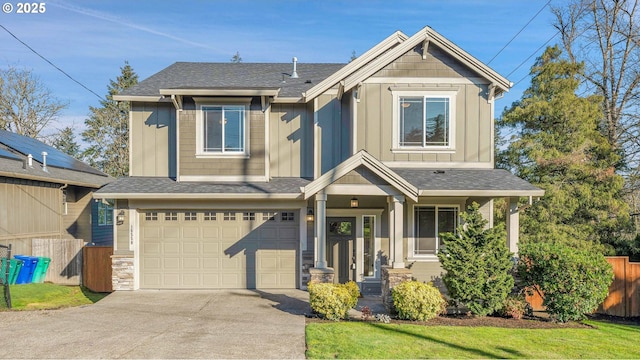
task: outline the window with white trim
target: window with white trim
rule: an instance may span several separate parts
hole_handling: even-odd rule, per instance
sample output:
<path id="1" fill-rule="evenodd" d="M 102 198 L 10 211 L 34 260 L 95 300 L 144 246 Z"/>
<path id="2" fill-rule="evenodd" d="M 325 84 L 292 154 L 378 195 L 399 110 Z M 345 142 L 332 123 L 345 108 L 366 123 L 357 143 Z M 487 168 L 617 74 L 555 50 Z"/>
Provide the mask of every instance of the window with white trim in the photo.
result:
<path id="1" fill-rule="evenodd" d="M 435 256 L 439 250 L 443 248 L 443 244 L 440 234 L 448 232 L 455 232 L 459 221 L 459 208 L 456 206 L 416 206 L 414 209 L 414 245 L 413 252 L 415 256 Z"/>
<path id="2" fill-rule="evenodd" d="M 203 155 L 210 154 L 216 155 L 229 154 L 246 154 L 246 145 L 247 141 L 246 130 L 246 105 L 200 105 L 200 120 L 197 125 L 198 147 L 198 153 Z"/>
<path id="3" fill-rule="evenodd" d="M 426 91 L 395 91 L 393 95 L 395 111 L 394 118 L 395 125 L 394 142 L 394 150 L 407 152 L 418 151 L 432 151 L 453 150 L 455 146 L 455 92 L 451 91 L 438 92 Z"/>

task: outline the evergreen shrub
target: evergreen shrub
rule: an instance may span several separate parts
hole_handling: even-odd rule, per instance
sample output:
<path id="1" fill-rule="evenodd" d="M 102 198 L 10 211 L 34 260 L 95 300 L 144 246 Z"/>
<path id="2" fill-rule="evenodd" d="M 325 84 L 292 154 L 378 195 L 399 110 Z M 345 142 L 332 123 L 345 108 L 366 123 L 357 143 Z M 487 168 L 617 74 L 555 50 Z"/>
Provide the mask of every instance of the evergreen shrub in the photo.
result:
<path id="1" fill-rule="evenodd" d="M 434 318 L 446 310 L 446 301 L 442 296 L 439 290 L 430 283 L 426 284 L 418 281 L 406 281 L 401 283 L 392 289 L 392 297 L 395 308 L 398 313 L 399 318 L 403 319 L 425 321 Z"/>

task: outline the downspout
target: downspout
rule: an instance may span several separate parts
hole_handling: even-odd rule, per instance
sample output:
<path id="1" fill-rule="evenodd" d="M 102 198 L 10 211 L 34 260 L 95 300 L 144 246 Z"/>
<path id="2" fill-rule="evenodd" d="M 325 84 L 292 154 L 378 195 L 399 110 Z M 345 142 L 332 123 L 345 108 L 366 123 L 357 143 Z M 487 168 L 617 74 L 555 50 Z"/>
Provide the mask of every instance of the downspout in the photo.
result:
<path id="1" fill-rule="evenodd" d="M 64 221 L 63 216 L 67 213 L 64 208 L 65 206 L 66 208 L 66 197 L 64 194 L 64 190 L 68 187 L 68 183 L 67 183 L 58 188 L 61 194 L 63 208 L 60 214 L 59 221 L 60 224 L 59 231 L 61 239 L 63 237 Z"/>

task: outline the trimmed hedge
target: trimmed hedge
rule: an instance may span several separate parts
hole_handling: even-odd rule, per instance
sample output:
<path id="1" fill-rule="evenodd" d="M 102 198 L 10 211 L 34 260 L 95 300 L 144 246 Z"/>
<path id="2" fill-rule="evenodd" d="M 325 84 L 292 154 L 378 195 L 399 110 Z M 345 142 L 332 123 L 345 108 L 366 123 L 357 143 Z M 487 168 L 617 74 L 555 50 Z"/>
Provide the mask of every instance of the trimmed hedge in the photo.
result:
<path id="1" fill-rule="evenodd" d="M 436 317 L 446 310 L 446 302 L 439 290 L 430 283 L 428 284 L 416 281 L 406 281 L 398 285 L 392 289 L 392 296 L 394 305 L 398 313 L 399 318 L 403 319 L 425 321 Z"/>
<path id="2" fill-rule="evenodd" d="M 349 309 L 355 308 L 360 294 L 358 285 L 352 281 L 345 284 L 321 283 L 309 283 L 308 288 L 310 299 L 310 305 L 312 310 L 327 319 L 337 321 L 346 318 Z"/>

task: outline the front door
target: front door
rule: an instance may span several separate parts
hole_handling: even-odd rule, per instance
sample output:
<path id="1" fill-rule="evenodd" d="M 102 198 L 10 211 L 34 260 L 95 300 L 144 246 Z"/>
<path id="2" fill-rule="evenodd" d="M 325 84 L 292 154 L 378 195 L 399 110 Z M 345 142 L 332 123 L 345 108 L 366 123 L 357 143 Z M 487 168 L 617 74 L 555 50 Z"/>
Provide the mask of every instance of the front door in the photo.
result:
<path id="1" fill-rule="evenodd" d="M 355 279 L 356 264 L 355 241 L 356 228 L 354 217 L 329 217 L 327 220 L 327 230 L 328 236 L 327 240 L 328 266 L 333 268 L 335 272 L 334 278 L 334 282 L 345 283 Z"/>

